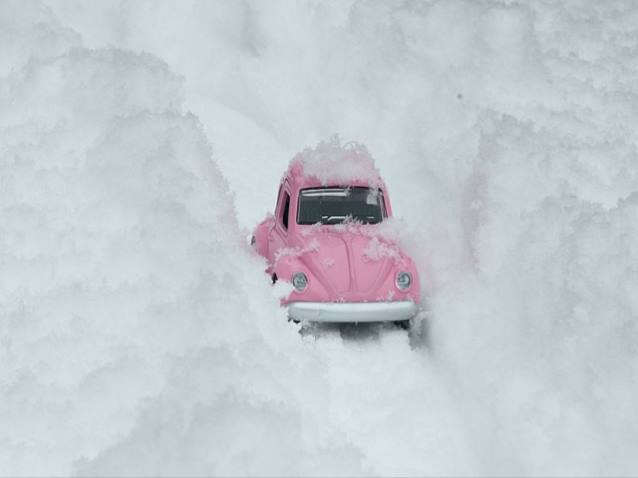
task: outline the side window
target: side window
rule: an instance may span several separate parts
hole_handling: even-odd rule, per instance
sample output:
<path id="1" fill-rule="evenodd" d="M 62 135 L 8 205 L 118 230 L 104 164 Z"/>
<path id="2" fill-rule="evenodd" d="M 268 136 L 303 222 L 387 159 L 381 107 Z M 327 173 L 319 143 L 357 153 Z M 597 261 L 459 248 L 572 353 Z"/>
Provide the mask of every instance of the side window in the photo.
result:
<path id="1" fill-rule="evenodd" d="M 288 192 L 284 192 L 284 201 L 283 212 L 281 218 L 282 223 L 284 227 L 284 229 L 288 230 L 288 220 L 290 205 L 290 196 Z"/>

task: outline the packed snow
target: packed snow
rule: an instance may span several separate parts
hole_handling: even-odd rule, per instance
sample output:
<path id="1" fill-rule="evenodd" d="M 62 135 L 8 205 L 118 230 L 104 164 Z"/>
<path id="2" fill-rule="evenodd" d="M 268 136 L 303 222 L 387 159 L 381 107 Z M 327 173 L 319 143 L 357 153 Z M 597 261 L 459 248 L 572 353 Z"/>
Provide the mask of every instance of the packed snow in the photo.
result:
<path id="1" fill-rule="evenodd" d="M 291 162 L 289 169 L 293 175 L 299 169 L 298 174 L 304 177 L 317 178 L 324 186 L 330 184 L 340 184 L 347 185 L 353 181 L 362 181 L 373 187 L 382 187 L 382 182 L 379 171 L 375 167 L 374 159 L 364 145 L 353 142 L 342 144 L 339 136 L 334 136 L 328 141 L 321 141 L 315 148 L 306 148 L 295 156 Z"/>
<path id="2" fill-rule="evenodd" d="M 363 257 L 375 261 L 384 258 L 390 258 L 397 262 L 399 261 L 401 257 L 399 249 L 395 243 L 387 242 L 375 236 L 368 243 L 363 252 Z"/>
<path id="3" fill-rule="evenodd" d="M 3 475 L 634 475 L 638 474 L 638 134 L 638 6 L 632 1 L 462 1 L 185 1 L 87 2 L 78 0 L 0 1 L 0 360 L 0 470 Z M 279 179 L 296 153 L 329 147 L 334 134 L 366 145 L 388 187 L 395 215 L 403 219 L 382 226 L 416 260 L 431 324 L 427 343 L 414 343 L 403 330 L 383 326 L 298 328 L 278 305 L 286 284 L 271 286 L 262 262 L 244 239 L 274 205 Z M 338 157 L 326 150 L 316 172 Z"/>

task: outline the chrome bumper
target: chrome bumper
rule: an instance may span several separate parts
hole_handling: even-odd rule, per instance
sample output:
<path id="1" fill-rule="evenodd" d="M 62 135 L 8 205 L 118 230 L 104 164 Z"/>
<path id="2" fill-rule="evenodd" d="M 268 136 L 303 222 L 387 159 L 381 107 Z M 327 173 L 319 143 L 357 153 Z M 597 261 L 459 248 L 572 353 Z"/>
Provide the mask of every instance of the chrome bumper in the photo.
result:
<path id="1" fill-rule="evenodd" d="M 288 314 L 291 319 L 301 321 L 328 322 L 369 322 L 398 321 L 411 319 L 417 314 L 418 306 L 412 301 L 399 301 L 397 302 L 366 302 L 334 303 L 312 302 L 292 302 L 288 304 Z"/>

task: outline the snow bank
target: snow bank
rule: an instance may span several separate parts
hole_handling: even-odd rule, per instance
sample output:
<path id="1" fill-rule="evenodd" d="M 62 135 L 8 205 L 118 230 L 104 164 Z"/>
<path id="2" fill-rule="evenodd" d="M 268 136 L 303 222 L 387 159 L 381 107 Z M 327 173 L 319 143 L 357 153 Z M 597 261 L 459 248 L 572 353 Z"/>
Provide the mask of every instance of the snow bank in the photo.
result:
<path id="1" fill-rule="evenodd" d="M 466 407 L 476 442 L 481 443 L 479 452 L 500 472 L 531 469 L 540 474 L 629 474 L 636 468 L 632 451 L 638 444 L 635 428 L 638 424 L 634 406 L 638 386 L 635 318 L 638 311 L 633 291 L 638 284 L 638 275 L 632 265 L 636 258 L 637 202 L 635 194 L 610 211 L 567 197 L 546 199 L 524 222 L 515 236 L 515 245 L 508 251 L 501 244 L 498 264 L 493 258 L 478 272 L 433 298 L 433 308 L 441 319 L 434 322 L 436 354 L 455 380 L 460 403 Z M 495 246 L 494 238 L 483 247 L 486 251 Z M 470 367 L 482 373 L 469 373 Z"/>

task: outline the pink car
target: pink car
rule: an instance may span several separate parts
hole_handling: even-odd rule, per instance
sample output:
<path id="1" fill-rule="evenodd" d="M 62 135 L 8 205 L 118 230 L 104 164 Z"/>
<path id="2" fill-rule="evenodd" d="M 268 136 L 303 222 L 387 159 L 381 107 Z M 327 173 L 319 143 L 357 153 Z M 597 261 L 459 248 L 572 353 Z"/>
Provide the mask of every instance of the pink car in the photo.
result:
<path id="1" fill-rule="evenodd" d="M 403 253 L 395 242 L 383 237 L 382 222 L 391 217 L 392 211 L 386 187 L 365 148 L 358 145 L 348 148 L 332 143 L 322 143 L 314 150 L 306 150 L 293 159 L 280 184 L 274 216 L 270 215 L 257 226 L 251 241 L 257 252 L 267 259 L 267 271 L 275 281 L 284 280 L 292 284 L 293 290 L 283 302 L 291 319 L 297 321 L 336 322 L 365 322 L 390 321 L 405 324 L 417 314 L 419 301 L 419 277 L 413 261 Z"/>

